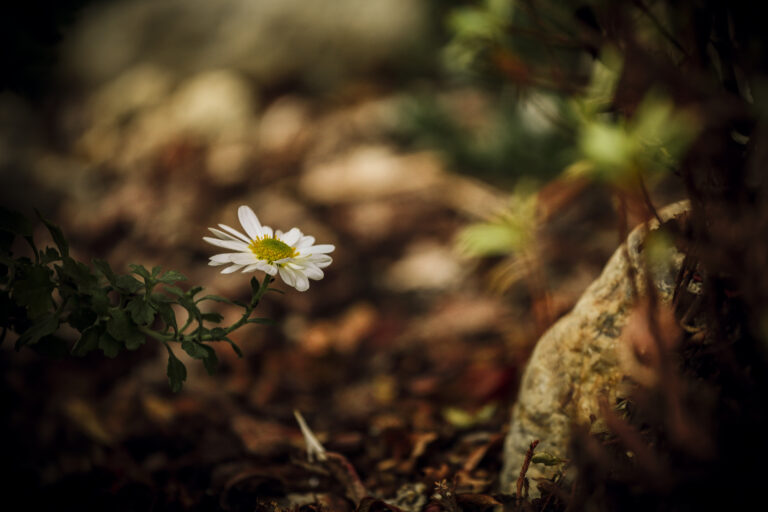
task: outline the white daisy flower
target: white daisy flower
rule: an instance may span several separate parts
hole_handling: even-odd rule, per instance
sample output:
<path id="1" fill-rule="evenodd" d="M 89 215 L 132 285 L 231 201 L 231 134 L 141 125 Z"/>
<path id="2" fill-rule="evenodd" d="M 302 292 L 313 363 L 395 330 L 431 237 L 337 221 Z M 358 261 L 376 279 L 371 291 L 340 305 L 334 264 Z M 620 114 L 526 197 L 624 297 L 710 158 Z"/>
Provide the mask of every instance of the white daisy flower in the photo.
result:
<path id="1" fill-rule="evenodd" d="M 296 227 L 284 233 L 261 224 L 252 209 L 247 206 L 240 206 L 238 210 L 239 221 L 248 236 L 226 225 L 219 224 L 220 229 L 208 228 L 218 238 L 208 237 L 203 238 L 206 242 L 235 252 L 217 254 L 211 257 L 209 264 L 213 266 L 228 265 L 221 273 L 231 273 L 240 270 L 247 272 L 259 270 L 273 276 L 279 273 L 282 280 L 299 291 L 306 291 L 309 287 L 309 279 L 319 280 L 325 277 L 322 269 L 331 264 L 332 258 L 327 254 L 335 250 L 334 245 L 326 244 L 314 245 L 315 237 L 305 235 Z"/>

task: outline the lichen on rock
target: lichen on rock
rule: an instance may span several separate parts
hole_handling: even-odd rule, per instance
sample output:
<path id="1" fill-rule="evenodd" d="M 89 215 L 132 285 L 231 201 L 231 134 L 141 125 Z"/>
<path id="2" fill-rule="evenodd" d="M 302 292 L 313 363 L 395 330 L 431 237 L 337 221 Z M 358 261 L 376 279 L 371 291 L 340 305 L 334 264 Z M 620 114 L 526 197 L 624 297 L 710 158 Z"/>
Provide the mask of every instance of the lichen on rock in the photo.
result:
<path id="1" fill-rule="evenodd" d="M 533 440 L 540 440 L 537 452 L 546 452 L 560 459 L 567 459 L 573 425 L 589 425 L 591 432 L 599 432 L 605 428 L 601 413 L 600 402 L 614 404 L 626 394 L 633 379 L 621 360 L 620 339 L 634 308 L 647 293 L 646 283 L 653 281 L 660 304 L 670 304 L 675 287 L 675 279 L 685 256 L 670 244 L 657 244 L 650 248 L 649 233 L 658 233 L 659 223 L 653 220 L 634 229 L 625 243 L 615 251 L 599 277 L 588 287 L 571 312 L 559 320 L 539 339 L 523 376 L 518 397 L 512 409 L 512 418 L 504 449 L 504 465 L 501 477 L 502 491 L 512 492 L 527 450 Z M 658 212 L 663 223 L 684 217 L 690 208 L 686 200 L 667 206 Z M 526 476 L 534 482 L 538 478 L 552 478 L 560 467 L 531 464 Z M 535 483 L 531 487 L 531 497 L 538 496 Z"/>

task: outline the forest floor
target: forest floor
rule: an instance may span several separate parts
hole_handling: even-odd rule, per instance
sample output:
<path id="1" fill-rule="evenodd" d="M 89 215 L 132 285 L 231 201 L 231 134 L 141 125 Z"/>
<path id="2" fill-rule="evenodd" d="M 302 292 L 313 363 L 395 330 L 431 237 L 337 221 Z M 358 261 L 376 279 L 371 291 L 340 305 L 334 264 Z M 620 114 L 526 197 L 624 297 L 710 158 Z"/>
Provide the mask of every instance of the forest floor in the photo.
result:
<path id="1" fill-rule="evenodd" d="M 202 242 L 207 227 L 222 223 L 237 227 L 236 206 L 250 204 L 264 223 L 285 231 L 294 226 L 337 248 L 324 278 L 302 294 L 279 283 L 285 294 L 268 294 L 258 314 L 274 319 L 275 325 L 237 331 L 235 339 L 246 355 L 240 359 L 226 346 L 216 347 L 222 367 L 210 377 L 197 362 L 185 359 L 190 375 L 181 393 L 169 392 L 162 349 L 151 344 L 112 360 L 99 355 L 52 360 L 29 351 L 14 353 L 6 341 L 0 354 L 0 382 L 6 410 L 3 460 L 11 475 L 5 483 L 33 510 L 356 510 L 363 495 L 384 501 L 364 501 L 360 510 L 421 510 L 432 500 L 431 510 L 486 510 L 511 501 L 511 491 L 498 488 L 505 428 L 523 366 L 540 332 L 570 308 L 619 242 L 607 195 L 572 184 L 556 183 L 539 194 L 560 212 L 536 236 L 542 247 L 535 286 L 525 276 L 504 293 L 494 292 L 489 270 L 502 259 L 470 260 L 455 250 L 456 232 L 470 222 L 486 218 L 506 206 L 510 192 L 448 170 L 438 152 L 400 148 L 390 133 L 400 111 L 400 96 L 365 88 L 324 100 L 280 94 L 264 100 L 262 114 L 245 130 L 255 139 L 231 140 L 189 135 L 172 127 L 130 129 L 109 120 L 67 141 L 73 151 L 50 150 L 29 180 L 50 213 L 65 229 L 77 258 L 103 257 L 118 269 L 132 262 L 177 269 L 212 293 L 240 299 L 249 295 L 249 275 L 222 275 L 205 263 L 215 249 Z M 293 411 L 299 411 L 324 447 L 350 463 L 343 471 L 310 460 Z M 451 107 L 470 116 L 478 99 L 466 91 L 444 99 Z M 225 323 L 237 313 L 223 308 Z M 447 489 L 457 501 L 445 502 Z M 140 137 L 156 137 L 150 146 Z"/>

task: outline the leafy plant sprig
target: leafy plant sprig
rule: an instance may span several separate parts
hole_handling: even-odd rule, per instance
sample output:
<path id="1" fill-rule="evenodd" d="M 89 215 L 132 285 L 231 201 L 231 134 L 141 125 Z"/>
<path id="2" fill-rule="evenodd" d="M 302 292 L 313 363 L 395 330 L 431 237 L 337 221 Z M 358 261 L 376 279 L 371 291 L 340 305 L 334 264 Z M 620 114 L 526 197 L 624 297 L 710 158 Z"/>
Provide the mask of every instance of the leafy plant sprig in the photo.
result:
<path id="1" fill-rule="evenodd" d="M 33 238 L 33 224 L 21 214 L 0 208 L 0 344 L 4 341 L 9 330 L 17 334 L 15 349 L 27 346 L 43 352 L 61 353 L 66 351 L 76 356 L 83 356 L 98 349 L 107 357 L 115 358 L 120 352 L 138 350 L 149 338 L 162 343 L 168 354 L 167 376 L 172 391 L 179 392 L 187 376 L 186 366 L 175 355 L 172 345 L 178 343 L 183 351 L 202 362 L 209 373 L 214 373 L 218 365 L 217 355 L 210 343 L 226 341 L 239 356 L 243 356 L 241 350 L 228 336 L 243 325 L 270 323 L 268 319 L 253 316 L 255 309 L 266 292 L 273 278 L 268 273 L 260 283 L 255 277 L 251 279 L 252 296 L 249 302 L 234 301 L 217 295 L 202 295 L 202 286 L 193 286 L 185 290 L 175 284 L 187 280 L 181 273 L 156 266 L 150 270 L 141 265 L 131 264 L 129 274 L 116 273 L 105 260 L 94 259 L 91 266 L 69 256 L 69 246 L 60 228 L 37 213 L 50 233 L 56 247 L 38 248 Z M 201 311 L 201 304 L 211 301 L 242 307 L 242 316 L 230 326 L 221 326 L 222 314 Z M 79 333 L 78 339 L 70 347 L 64 338 L 58 335 L 67 325 Z M 23 239 L 31 249 L 31 256 L 12 254 L 16 239 Z M 174 306 L 179 306 L 187 312 L 183 325 L 178 321 Z"/>

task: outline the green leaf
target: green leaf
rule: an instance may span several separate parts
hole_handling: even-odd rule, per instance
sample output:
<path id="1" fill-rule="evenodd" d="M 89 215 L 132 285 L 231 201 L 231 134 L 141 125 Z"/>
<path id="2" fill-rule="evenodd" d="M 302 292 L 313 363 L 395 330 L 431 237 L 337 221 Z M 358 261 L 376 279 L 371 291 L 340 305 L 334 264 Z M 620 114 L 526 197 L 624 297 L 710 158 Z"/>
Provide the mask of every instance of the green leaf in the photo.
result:
<path id="1" fill-rule="evenodd" d="M 161 303 L 157 304 L 158 313 L 159 313 L 162 320 L 166 326 L 170 326 L 174 331 L 176 335 L 178 332 L 178 328 L 176 320 L 176 316 L 170 304 L 166 302 Z"/>
<path id="2" fill-rule="evenodd" d="M 237 344 L 236 344 L 230 339 L 226 337 L 224 337 L 221 339 L 229 343 L 235 353 L 241 358 L 243 357 L 243 354 L 241 350 Z"/>
<path id="3" fill-rule="evenodd" d="M 218 367 L 218 359 L 215 351 L 212 347 L 208 346 L 203 346 L 206 350 L 208 354 L 203 360 L 204 365 L 209 375 L 215 374 Z"/>
<path id="4" fill-rule="evenodd" d="M 230 304 L 230 305 L 235 304 L 234 302 L 227 298 L 216 295 L 206 295 L 206 296 L 196 299 L 196 303 L 207 300 L 210 300 L 223 303 Z"/>
<path id="5" fill-rule="evenodd" d="M 102 259 L 93 259 L 92 262 L 95 268 L 104 275 L 107 280 L 113 287 L 117 288 L 117 277 L 111 268 L 108 262 Z"/>
<path id="6" fill-rule="evenodd" d="M 219 313 L 211 312 L 209 313 L 203 313 L 201 316 L 202 320 L 214 323 L 219 323 L 223 320 L 223 316 Z"/>
<path id="7" fill-rule="evenodd" d="M 177 287 L 173 286 L 165 286 L 164 289 L 170 293 L 178 297 L 178 304 L 185 308 L 190 314 L 193 318 L 197 319 L 201 319 L 201 313 L 195 303 L 187 294 Z"/>
<path id="8" fill-rule="evenodd" d="M 51 306 L 51 294 L 54 288 L 51 278 L 52 272 L 48 267 L 38 265 L 34 265 L 24 270 L 22 278 L 14 282 L 13 287 L 13 298 L 18 305 L 27 308 L 30 318 L 35 318 L 47 312 Z"/>
<path id="9" fill-rule="evenodd" d="M 155 311 L 151 304 L 146 301 L 143 296 L 137 296 L 129 301 L 126 306 L 126 311 L 129 312 L 134 323 L 138 325 L 149 325 L 154 321 L 155 315 Z"/>
<path id="10" fill-rule="evenodd" d="M 197 286 L 190 288 L 190 289 L 187 293 L 187 294 L 189 297 L 193 297 L 201 291 L 203 290 L 203 287 L 201 286 Z"/>
<path id="11" fill-rule="evenodd" d="M 223 340 L 226 338 L 227 332 L 224 328 L 218 327 L 214 327 L 214 328 L 210 330 L 210 335 L 212 340 Z"/>
<path id="12" fill-rule="evenodd" d="M 62 256 L 68 256 L 68 244 L 65 238 L 61 229 L 50 221 L 41 215 L 39 211 L 35 210 L 39 218 L 45 225 L 49 231 Z"/>
<path id="13" fill-rule="evenodd" d="M 71 311 L 66 320 L 70 325 L 81 332 L 83 332 L 97 321 L 97 314 L 90 305 L 87 297 L 76 296 L 70 299 L 69 306 L 71 307 Z"/>
<path id="14" fill-rule="evenodd" d="M 178 281 L 184 281 L 188 279 L 181 273 L 174 270 L 169 270 L 164 273 L 158 280 L 160 282 L 166 284 L 173 284 Z M 154 268 L 153 271 L 154 274 Z"/>
<path id="15" fill-rule="evenodd" d="M 110 302 L 109 297 L 105 288 L 93 287 L 89 292 L 92 308 L 99 316 L 105 316 L 109 314 Z"/>
<path id="16" fill-rule="evenodd" d="M 54 313 L 50 313 L 37 318 L 30 327 L 21 334 L 16 343 L 16 349 L 20 348 L 21 346 L 34 345 L 44 337 L 52 334 L 58 329 L 59 323 L 59 317 Z"/>
<path id="17" fill-rule="evenodd" d="M 76 356 L 81 357 L 92 351 L 99 347 L 100 330 L 96 325 L 84 330 L 81 336 L 74 345 L 71 350 L 71 353 Z"/>
<path id="18" fill-rule="evenodd" d="M 157 277 L 163 268 L 160 266 L 154 266 L 151 271 L 151 276 L 153 279 Z"/>
<path id="19" fill-rule="evenodd" d="M 248 320 L 247 319 L 246 323 L 259 324 L 266 324 L 271 325 L 275 323 L 276 322 L 272 319 L 266 318 L 252 318 Z"/>
<path id="20" fill-rule="evenodd" d="M 132 323 L 127 312 L 120 309 L 111 309 L 111 317 L 107 323 L 107 332 L 117 340 L 122 341 L 128 350 L 134 350 L 146 342 L 145 336 L 138 330 L 136 325 Z"/>
<path id="21" fill-rule="evenodd" d="M 56 269 L 62 281 L 74 284 L 76 290 L 83 291 L 87 290 L 98 283 L 98 278 L 92 272 L 89 266 L 81 262 L 79 262 L 69 257 L 65 256 L 62 261 L 61 266 L 57 266 Z"/>
<path id="22" fill-rule="evenodd" d="M 114 338 L 107 332 L 103 332 L 99 335 L 98 342 L 98 346 L 102 351 L 106 357 L 111 358 L 115 358 L 121 350 L 122 346 L 119 341 Z"/>
<path id="23" fill-rule="evenodd" d="M 130 263 L 129 267 L 133 273 L 141 276 L 147 282 L 151 280 L 151 274 L 143 265 L 131 264 Z"/>
<path id="24" fill-rule="evenodd" d="M 187 374 L 186 368 L 182 362 L 174 355 L 172 350 L 166 344 L 169 356 L 167 368 L 167 374 L 172 392 L 177 392 L 181 390 L 184 381 L 186 380 Z"/>
<path id="25" fill-rule="evenodd" d="M 129 275 L 121 275 L 116 278 L 116 287 L 121 291 L 129 293 L 135 293 L 139 290 L 143 288 L 144 285 L 139 281 L 133 277 Z"/>
<path id="26" fill-rule="evenodd" d="M 44 251 L 40 250 L 40 262 L 43 266 L 53 262 L 61 260 L 61 256 L 57 250 L 51 247 L 47 247 Z"/>
<path id="27" fill-rule="evenodd" d="M 205 349 L 205 346 L 195 341 L 189 340 L 184 340 L 181 342 L 181 346 L 184 351 L 192 357 L 198 359 L 203 359 L 208 357 L 208 353 Z"/>
<path id="28" fill-rule="evenodd" d="M 179 297 L 183 297 L 185 296 L 185 292 L 183 290 L 178 287 L 174 286 L 165 286 L 163 289 L 169 293 Z"/>

